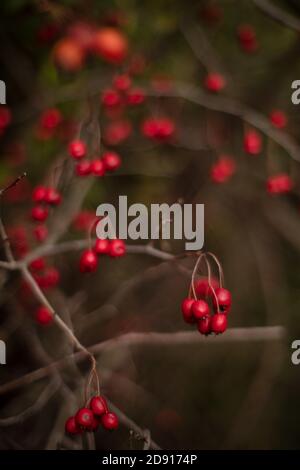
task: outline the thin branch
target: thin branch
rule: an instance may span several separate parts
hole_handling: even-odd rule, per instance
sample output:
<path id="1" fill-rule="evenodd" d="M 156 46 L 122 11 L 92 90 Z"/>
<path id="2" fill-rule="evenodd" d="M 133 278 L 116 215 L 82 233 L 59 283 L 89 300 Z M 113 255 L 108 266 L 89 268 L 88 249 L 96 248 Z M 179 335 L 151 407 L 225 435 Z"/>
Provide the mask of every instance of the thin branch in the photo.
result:
<path id="1" fill-rule="evenodd" d="M 198 332 L 193 332 L 181 331 L 173 333 L 145 332 L 147 333 L 130 333 L 98 343 L 88 348 L 90 353 L 96 355 L 108 350 L 126 346 L 148 345 L 165 346 L 182 345 L 203 344 L 207 345 L 236 342 L 238 343 L 242 342 L 275 341 L 283 340 L 286 334 L 284 326 L 267 326 L 261 327 L 233 328 L 228 329 L 226 333 L 218 337 L 212 336 L 208 337 L 200 336 Z M 48 366 L 42 367 L 19 378 L 0 386 L 0 395 L 4 394 L 22 386 L 28 385 L 47 376 L 57 370 L 65 367 L 73 361 L 82 361 L 85 357 L 85 352 L 79 351 L 71 355 L 69 355 L 50 364 Z"/>
<path id="2" fill-rule="evenodd" d="M 277 22 L 281 24 L 298 32 L 300 32 L 300 21 L 295 17 L 278 6 L 273 4 L 270 0 L 253 0 L 254 4 L 263 12 L 268 16 Z"/>
<path id="3" fill-rule="evenodd" d="M 300 147 L 294 138 L 285 132 L 274 128 L 270 123 L 267 117 L 260 113 L 248 107 L 233 99 L 220 96 L 213 96 L 206 93 L 199 88 L 185 83 L 176 83 L 172 89 L 164 92 L 156 92 L 152 90 L 148 90 L 148 94 L 149 96 L 181 98 L 190 102 L 218 112 L 225 113 L 241 119 L 252 126 L 258 129 L 267 136 L 276 142 L 295 160 L 299 162 L 300 160 Z"/>

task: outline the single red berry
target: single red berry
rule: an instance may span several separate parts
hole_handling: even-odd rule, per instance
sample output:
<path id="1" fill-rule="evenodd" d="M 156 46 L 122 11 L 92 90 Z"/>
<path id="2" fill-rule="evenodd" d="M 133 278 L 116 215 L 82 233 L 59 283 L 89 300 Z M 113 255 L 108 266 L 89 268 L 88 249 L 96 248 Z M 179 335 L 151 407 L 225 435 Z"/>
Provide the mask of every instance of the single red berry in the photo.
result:
<path id="1" fill-rule="evenodd" d="M 198 331 L 202 334 L 207 335 L 211 333 L 211 317 L 207 316 L 202 318 L 197 322 Z"/>
<path id="2" fill-rule="evenodd" d="M 195 285 L 195 289 L 197 296 L 205 298 L 208 296 L 212 297 L 213 295 L 213 290 L 214 290 L 219 287 L 219 283 L 218 280 L 213 277 L 212 276 L 210 280 L 210 284 L 209 286 L 208 278 L 200 279 Z"/>
<path id="3" fill-rule="evenodd" d="M 96 30 L 93 39 L 93 49 L 94 53 L 102 58 L 108 62 L 118 64 L 123 62 L 128 52 L 128 43 L 127 39 L 122 32 L 114 28 L 110 27 L 103 27 Z"/>
<path id="4" fill-rule="evenodd" d="M 131 78 L 126 74 L 120 74 L 115 77 L 113 81 L 114 87 L 118 90 L 123 92 L 127 91 L 130 88 L 131 84 Z"/>
<path id="5" fill-rule="evenodd" d="M 76 43 L 72 38 L 61 38 L 56 44 L 53 50 L 53 57 L 56 64 L 63 69 L 69 72 L 74 72 L 81 69 L 84 63 L 85 56 L 85 52 L 81 46 Z"/>
<path id="6" fill-rule="evenodd" d="M 241 47 L 245 52 L 251 53 L 255 52 L 258 48 L 258 44 L 255 31 L 253 27 L 251 25 L 245 24 L 239 26 L 237 32 L 238 39 Z"/>
<path id="7" fill-rule="evenodd" d="M 50 267 L 45 270 L 43 278 L 44 278 L 44 287 L 49 288 L 51 288 L 57 286 L 60 280 L 60 275 L 59 271 L 55 268 L 54 267 Z"/>
<path id="8" fill-rule="evenodd" d="M 261 137 L 256 131 L 252 130 L 247 132 L 246 133 L 244 137 L 244 148 L 245 152 L 254 155 L 256 155 L 260 153 L 262 149 L 262 141 Z"/>
<path id="9" fill-rule="evenodd" d="M 112 122 L 105 127 L 104 132 L 104 140 L 107 145 L 119 145 L 124 141 L 131 135 L 132 131 L 132 125 L 130 121 L 126 120 L 118 120 L 113 122 Z"/>
<path id="10" fill-rule="evenodd" d="M 283 111 L 279 110 L 273 110 L 270 114 L 270 116 L 269 117 L 271 122 L 274 127 L 281 129 L 285 128 L 287 124 L 287 117 L 285 113 Z"/>
<path id="11" fill-rule="evenodd" d="M 289 193 L 293 188 L 294 184 L 290 176 L 284 173 L 280 173 L 280 174 L 275 175 L 268 178 L 266 186 L 267 187 L 267 191 L 271 194 L 282 194 Z"/>
<path id="12" fill-rule="evenodd" d="M 113 430 L 118 428 L 119 423 L 118 418 L 115 413 L 111 412 L 104 414 L 101 419 L 101 423 L 105 429 L 109 430 Z"/>
<path id="13" fill-rule="evenodd" d="M 40 124 L 43 129 L 50 130 L 54 129 L 60 124 L 62 120 L 62 116 L 60 111 L 56 108 L 52 108 L 44 111 L 40 118 Z"/>
<path id="14" fill-rule="evenodd" d="M 78 425 L 75 419 L 76 418 L 72 416 L 67 419 L 65 425 L 65 432 L 72 435 L 81 434 L 82 432 L 82 430 Z"/>
<path id="15" fill-rule="evenodd" d="M 42 270 L 45 268 L 46 264 L 45 259 L 41 257 L 32 261 L 29 266 L 30 266 L 30 268 L 37 271 Z"/>
<path id="16" fill-rule="evenodd" d="M 182 301 L 181 306 L 181 308 L 184 321 L 187 323 L 191 324 L 195 322 L 196 321 L 192 312 L 192 306 L 195 301 L 195 300 L 190 298 L 186 298 Z"/>
<path id="17" fill-rule="evenodd" d="M 102 176 L 104 176 L 106 168 L 105 167 L 104 161 L 101 159 L 96 159 L 91 162 L 91 171 L 93 175 L 101 177 Z"/>
<path id="18" fill-rule="evenodd" d="M 39 323 L 41 325 L 47 325 L 53 322 L 53 316 L 51 312 L 46 307 L 42 306 L 37 309 L 35 316 L 37 323 Z"/>
<path id="19" fill-rule="evenodd" d="M 10 109 L 6 106 L 1 106 L 0 109 L 0 131 L 3 131 L 10 123 L 12 118 Z"/>
<path id="20" fill-rule="evenodd" d="M 110 241 L 109 248 L 109 255 L 112 257 L 120 257 L 126 254 L 126 247 L 124 241 L 120 239 L 114 239 Z"/>
<path id="21" fill-rule="evenodd" d="M 215 73 L 209 73 L 206 77 L 204 82 L 205 88 L 211 92 L 216 93 L 220 91 L 225 87 L 226 83 L 224 78 L 221 74 Z"/>
<path id="22" fill-rule="evenodd" d="M 204 300 L 195 300 L 191 308 L 192 312 L 193 315 L 196 320 L 199 320 L 204 317 L 209 316 L 210 313 L 209 306 Z"/>
<path id="23" fill-rule="evenodd" d="M 94 396 L 90 401 L 90 407 L 93 413 L 98 417 L 98 416 L 102 416 L 103 414 L 108 413 L 108 408 L 107 403 L 104 397 L 98 396 Z"/>
<path id="24" fill-rule="evenodd" d="M 45 201 L 47 192 L 47 188 L 43 186 L 39 185 L 34 188 L 32 194 L 32 200 L 37 203 Z"/>
<path id="25" fill-rule="evenodd" d="M 77 176 L 86 176 L 90 175 L 92 166 L 90 162 L 87 160 L 86 160 L 76 163 L 75 168 L 75 172 Z"/>
<path id="26" fill-rule="evenodd" d="M 234 160 L 230 157 L 226 156 L 222 156 L 211 168 L 210 175 L 212 181 L 218 184 L 224 183 L 226 182 L 232 177 L 236 170 L 236 165 Z"/>
<path id="27" fill-rule="evenodd" d="M 107 152 L 103 154 L 102 159 L 104 166 L 107 171 L 113 171 L 117 170 L 120 167 L 121 163 L 121 159 L 119 155 L 117 153 L 113 152 Z"/>
<path id="28" fill-rule="evenodd" d="M 143 103 L 145 100 L 145 94 L 143 89 L 139 88 L 132 88 L 127 94 L 126 101 L 128 105 L 133 106 L 139 105 Z"/>
<path id="29" fill-rule="evenodd" d="M 70 156 L 76 160 L 81 159 L 85 156 L 86 152 L 86 144 L 81 140 L 75 140 L 71 142 L 70 143 L 68 149 Z"/>
<path id="30" fill-rule="evenodd" d="M 55 206 L 60 204 L 62 199 L 61 196 L 57 190 L 53 188 L 48 188 L 46 191 L 45 200 L 48 204 L 53 205 Z"/>
<path id="31" fill-rule="evenodd" d="M 38 224 L 34 229 L 34 233 L 36 240 L 40 242 L 45 240 L 47 238 L 48 234 L 48 230 L 46 226 L 41 224 Z"/>
<path id="32" fill-rule="evenodd" d="M 47 208 L 39 205 L 32 207 L 31 215 L 32 217 L 35 221 L 44 222 L 47 218 L 49 214 L 49 212 Z"/>
<path id="33" fill-rule="evenodd" d="M 101 101 L 103 105 L 110 108 L 113 107 L 118 107 L 121 103 L 121 97 L 119 93 L 115 90 L 111 89 L 106 89 L 102 94 Z"/>
<path id="34" fill-rule="evenodd" d="M 96 255 L 93 250 L 87 249 L 82 254 L 80 260 L 80 271 L 83 273 L 93 272 L 97 269 L 98 263 L 98 259 Z"/>
<path id="35" fill-rule="evenodd" d="M 218 299 L 218 303 L 220 312 L 224 313 L 228 313 L 230 309 L 231 305 L 231 295 L 230 291 L 224 288 L 223 288 L 218 287 L 215 291 L 215 296 L 213 296 L 213 303 L 216 310 L 217 308 L 217 301 Z"/>
<path id="36" fill-rule="evenodd" d="M 109 254 L 110 248 L 110 244 L 108 239 L 97 239 L 94 246 L 94 251 L 97 255 L 104 254 Z"/>
<path id="37" fill-rule="evenodd" d="M 225 314 L 221 313 L 216 313 L 211 319 L 211 329 L 215 334 L 219 334 L 224 332 L 227 328 L 227 317 Z"/>
<path id="38" fill-rule="evenodd" d="M 84 407 L 80 409 L 79 409 L 76 414 L 75 417 L 76 422 L 80 427 L 85 428 L 91 428 L 94 422 L 94 417 L 92 411 L 89 409 Z"/>

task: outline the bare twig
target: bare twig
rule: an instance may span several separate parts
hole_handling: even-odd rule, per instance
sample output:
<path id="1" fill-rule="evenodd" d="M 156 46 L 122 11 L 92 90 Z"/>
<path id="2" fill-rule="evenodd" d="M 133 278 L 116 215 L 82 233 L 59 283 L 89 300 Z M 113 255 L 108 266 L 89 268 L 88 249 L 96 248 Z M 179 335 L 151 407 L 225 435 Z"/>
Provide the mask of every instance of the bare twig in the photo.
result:
<path id="1" fill-rule="evenodd" d="M 254 4 L 262 11 L 268 16 L 279 23 L 300 33 L 300 21 L 295 17 L 270 1 L 268 0 L 253 0 Z"/>

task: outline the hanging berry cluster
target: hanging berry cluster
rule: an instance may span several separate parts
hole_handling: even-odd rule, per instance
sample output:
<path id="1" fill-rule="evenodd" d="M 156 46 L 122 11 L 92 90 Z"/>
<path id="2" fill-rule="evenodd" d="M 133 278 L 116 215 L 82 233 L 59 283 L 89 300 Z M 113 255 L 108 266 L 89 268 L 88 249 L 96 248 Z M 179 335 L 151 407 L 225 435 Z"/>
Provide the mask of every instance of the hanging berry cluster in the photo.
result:
<path id="1" fill-rule="evenodd" d="M 102 158 L 97 158 L 90 160 L 83 158 L 86 156 L 87 150 L 85 142 L 79 139 L 72 141 L 69 145 L 68 150 L 70 155 L 73 159 L 77 161 L 75 167 L 75 171 L 76 175 L 82 177 L 92 175 L 90 176 L 100 177 L 104 176 L 106 172 L 114 172 L 120 167 L 121 163 L 121 159 L 119 155 L 115 152 L 110 151 L 103 153 Z"/>
<path id="2" fill-rule="evenodd" d="M 82 254 L 80 260 L 79 266 L 82 273 L 94 272 L 98 268 L 99 255 L 108 255 L 113 258 L 120 257 L 124 256 L 126 252 L 126 246 L 123 240 L 117 238 L 112 240 L 104 239 L 97 239 L 93 247 L 85 250 Z"/>
<path id="3" fill-rule="evenodd" d="M 181 306 L 183 318 L 186 323 L 192 324 L 196 323 L 200 334 L 208 335 L 212 333 L 219 334 L 223 333 L 227 328 L 227 315 L 231 306 L 231 292 L 223 287 L 224 279 L 222 268 L 217 258 L 211 253 L 202 253 L 197 260 L 193 273 L 188 297 L 183 300 Z M 207 277 L 203 278 L 196 282 L 195 277 L 203 259 L 207 269 Z M 211 272 L 211 268 L 209 258 L 213 259 L 217 265 L 219 273 L 219 281 L 212 277 Z"/>
<path id="4" fill-rule="evenodd" d="M 119 424 L 117 415 L 109 410 L 107 403 L 104 397 L 100 395 L 99 379 L 94 365 L 87 383 L 85 394 L 85 405 L 78 410 L 75 415 L 70 417 L 66 420 L 65 427 L 66 433 L 73 435 L 81 434 L 84 432 L 96 432 L 101 424 L 105 430 L 114 430 L 118 428 Z M 94 379 L 96 382 L 97 394 L 88 399 L 88 391 Z"/>

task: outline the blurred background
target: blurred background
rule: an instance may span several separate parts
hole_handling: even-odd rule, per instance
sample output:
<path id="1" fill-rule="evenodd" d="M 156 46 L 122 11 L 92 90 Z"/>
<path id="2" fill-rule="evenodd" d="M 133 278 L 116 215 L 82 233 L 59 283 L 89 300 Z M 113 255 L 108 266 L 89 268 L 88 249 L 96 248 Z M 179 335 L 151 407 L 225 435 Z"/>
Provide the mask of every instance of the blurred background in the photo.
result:
<path id="1" fill-rule="evenodd" d="M 298 311 L 300 302 L 299 239 L 300 219 L 299 108 L 291 103 L 291 82 L 299 78 L 300 28 L 300 5 L 292 0 L 267 2 L 232 0 L 183 2 L 179 0 L 50 1 L 6 0 L 0 3 L 0 44 L 1 78 L 6 84 L 6 105 L 0 106 L 0 176 L 2 189 L 25 171 L 28 175 L 3 195 L 0 213 L 16 258 L 21 259 L 43 244 L 55 245 L 74 240 L 88 240 L 97 207 L 102 201 L 117 204 L 119 195 L 127 195 L 129 204 L 140 202 L 146 204 L 178 201 L 205 204 L 205 250 L 214 252 L 222 262 L 226 287 L 232 291 L 233 305 L 228 318 L 230 328 L 283 326 L 281 337 L 224 342 L 226 334 L 198 342 L 154 344 L 149 341 L 133 345 L 123 343 L 96 356 L 103 394 L 165 449 L 282 449 L 299 447 L 299 371 L 291 362 L 291 341 L 300 338 Z M 7 365 L 0 367 L 0 449 L 58 449 L 62 448 L 137 449 L 144 447 L 141 438 L 123 425 L 115 433 L 96 432 L 94 443 L 64 436 L 64 422 L 82 403 L 84 386 L 89 370 L 88 361 L 72 362 L 16 386 L 12 381 L 73 352 L 72 346 L 56 325 L 41 325 L 34 319 L 38 303 L 17 272 L 0 270 L 1 295 L 0 338 L 7 344 Z M 47 267 L 31 268 L 49 300 L 86 348 L 130 332 L 167 332 L 193 331 L 182 319 L 180 304 L 187 295 L 196 255 L 184 256 L 183 241 L 157 241 L 154 247 L 180 257 L 170 261 L 130 251 L 120 259 L 101 258 L 97 272 L 83 275 L 78 268 L 82 248 L 43 257 Z M 74 175 L 74 160 L 67 154 L 70 141 L 80 138 L 86 142 L 89 160 L 109 150 L 119 153 L 123 164 L 117 171 L 99 179 Z M 45 225 L 32 220 L 32 191 L 38 184 L 57 188 L 64 199 L 62 205 L 51 210 Z"/>

